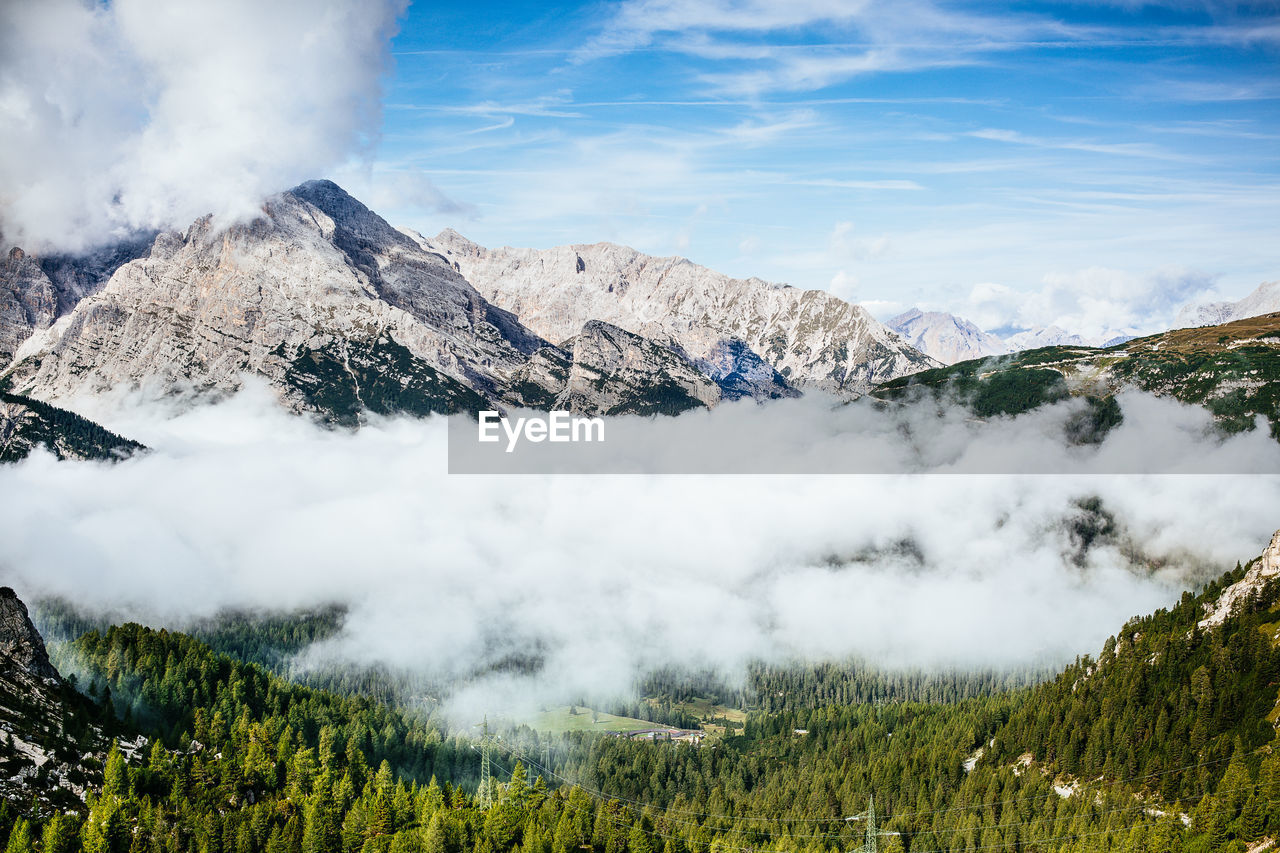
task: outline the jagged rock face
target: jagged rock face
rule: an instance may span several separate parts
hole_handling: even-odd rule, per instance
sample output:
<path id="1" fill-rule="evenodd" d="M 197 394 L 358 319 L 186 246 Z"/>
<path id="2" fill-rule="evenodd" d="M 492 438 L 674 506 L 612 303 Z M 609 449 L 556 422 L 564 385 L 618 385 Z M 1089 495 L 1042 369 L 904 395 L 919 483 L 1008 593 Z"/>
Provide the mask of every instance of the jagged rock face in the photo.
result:
<path id="1" fill-rule="evenodd" d="M 697 362 L 700 369 L 720 386 L 722 393 L 726 399 L 740 399 L 746 397 L 775 399 L 801 396 L 776 370 L 740 341 L 721 341 L 715 345 L 705 358 Z"/>
<path id="2" fill-rule="evenodd" d="M 1249 595 L 1261 589 L 1264 583 L 1280 574 L 1280 531 L 1277 531 L 1260 557 L 1248 570 L 1243 578 L 1225 589 L 1214 604 L 1205 618 L 1198 623 L 1200 627 L 1208 627 L 1222 624 L 1238 604 L 1247 599 Z"/>
<path id="3" fill-rule="evenodd" d="M 910 345 L 944 364 L 953 364 L 967 360 L 1005 354 L 1010 351 L 1005 342 L 993 335 L 982 331 L 970 322 L 954 315 L 942 312 L 923 312 L 914 308 L 889 320 L 886 325 L 903 336 Z"/>
<path id="4" fill-rule="evenodd" d="M 52 283 L 35 259 L 28 256 L 16 246 L 0 264 L 0 363 L 8 363 L 21 344 L 28 339 L 34 330 L 48 327 L 56 317 L 57 294 Z"/>
<path id="5" fill-rule="evenodd" d="M 342 422 L 354 421 L 362 411 L 423 413 L 481 407 L 485 396 L 498 396 L 508 377 L 543 342 L 485 301 L 447 262 L 404 237 L 331 182 L 311 182 L 267 201 L 260 219 L 215 233 L 207 217 L 182 234 L 159 234 L 148 257 L 121 266 L 102 290 L 82 300 L 70 314 L 26 343 L 12 367 L 13 389 L 48 401 L 120 388 L 189 389 L 223 394 L 239 387 L 245 373 L 265 375 L 294 409 L 322 411 Z"/>
<path id="6" fill-rule="evenodd" d="M 1179 328 L 1221 324 L 1280 311 L 1280 280 L 1261 283 L 1252 293 L 1239 300 L 1213 303 L 1196 306 L 1186 306 L 1179 313 L 1175 321 L 1175 328 Z"/>
<path id="7" fill-rule="evenodd" d="M 11 587 L 0 587 L 0 652 L 27 672 L 38 677 L 59 680 L 59 675 L 51 664 L 42 638 L 31 621 L 26 607 Z"/>
<path id="8" fill-rule="evenodd" d="M 52 668 L 41 636 L 31 623 L 26 607 L 11 588 L 0 588 L 0 797 L 19 813 L 82 810 L 87 792 L 101 784 L 101 766 L 110 742 L 95 719 L 98 711 Z M 122 750 L 132 744 L 134 754 L 147 743 L 140 735 L 130 744 L 121 741 Z"/>
<path id="9" fill-rule="evenodd" d="M 640 414 L 676 414 L 692 408 L 713 405 L 723 397 L 721 388 L 678 352 L 606 323 L 594 321 L 586 324 L 579 334 L 558 347 L 547 346 L 536 352 L 525 367 L 514 376 L 512 386 L 520 395 L 522 404 L 541 408 L 564 409 L 595 415 Z"/>
<path id="10" fill-rule="evenodd" d="M 46 328 L 59 317 L 69 312 L 84 297 L 100 289 L 120 265 L 147 254 L 155 234 L 132 239 L 79 256 L 53 255 L 36 258 L 25 253 L 21 248 L 13 247 L 0 265 L 0 364 L 8 364 L 18 348 L 34 331 Z"/>
<path id="11" fill-rule="evenodd" d="M 615 244 L 576 245 L 544 250 L 520 249 L 486 249 L 449 230 L 431 239 L 407 231 L 419 244 L 446 257 L 488 299 L 516 315 L 521 323 L 548 340 L 564 340 L 589 320 L 601 320 L 660 343 L 674 344 L 694 360 L 706 360 L 725 342 L 740 341 L 771 366 L 792 386 L 852 395 L 863 392 L 875 383 L 938 365 L 911 347 L 861 309 L 822 291 L 807 291 L 754 279 L 736 280 L 680 258 L 654 258 Z"/>

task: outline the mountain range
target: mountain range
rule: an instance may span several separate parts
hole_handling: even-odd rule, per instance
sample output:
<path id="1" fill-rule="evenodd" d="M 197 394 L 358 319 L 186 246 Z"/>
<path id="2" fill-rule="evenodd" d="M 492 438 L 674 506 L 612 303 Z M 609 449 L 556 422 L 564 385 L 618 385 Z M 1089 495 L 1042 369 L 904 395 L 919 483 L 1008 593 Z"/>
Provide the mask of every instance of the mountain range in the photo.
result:
<path id="1" fill-rule="evenodd" d="M 589 320 L 604 321 L 684 353 L 715 375 L 753 369 L 763 360 L 796 389 L 818 389 L 837 394 L 859 394 L 879 382 L 934 365 L 931 359 L 908 347 L 861 308 L 823 291 L 799 289 L 756 279 L 734 279 L 681 258 L 656 258 L 610 243 L 564 246 L 548 250 L 481 247 L 449 229 L 430 239 L 411 233 L 421 246 L 444 257 L 491 302 L 517 315 L 530 329 L 549 340 L 564 340 Z M 726 351 L 728 344 L 742 348 L 742 354 Z M 748 352 L 754 364 L 739 363 Z"/>
<path id="2" fill-rule="evenodd" d="M 860 308 L 823 293 L 722 276 L 680 259 L 655 259 L 610 244 L 549 250 L 485 250 L 448 231 L 433 240 L 396 229 L 332 182 L 312 181 L 266 200 L 258 219 L 219 230 L 207 216 L 180 233 L 167 231 L 72 265 L 64 259 L 36 259 L 15 248 L 0 272 L 0 341 L 12 358 L 2 377 L 9 391 L 48 402 L 123 391 L 217 397 L 237 390 L 246 374 L 264 377 L 289 407 L 344 424 L 357 424 L 366 412 L 423 414 L 508 406 L 554 407 L 589 413 L 673 413 L 738 397 L 775 398 L 814 388 L 849 396 L 935 362 L 911 348 Z"/>
<path id="3" fill-rule="evenodd" d="M 1272 327 L 1226 325 L 1197 337 L 1197 359 L 1208 353 L 1211 364 L 1170 364 L 1184 347 L 1086 340 L 1057 328 L 990 332 L 951 314 L 913 309 L 882 325 L 861 308 L 825 292 L 724 275 L 681 258 L 657 258 L 609 242 L 543 249 L 486 248 L 449 229 L 433 237 L 394 227 L 330 181 L 311 181 L 267 199 L 255 220 L 220 228 L 207 216 L 180 232 L 149 233 L 81 257 L 32 256 L 15 246 L 0 267 L 0 459 L 19 459 L 40 443 L 66 458 L 118 458 L 143 448 L 65 410 L 82 397 L 123 393 L 215 399 L 235 392 L 249 375 L 264 378 L 287 407 L 338 425 L 359 425 L 370 413 L 414 415 L 522 407 L 600 414 L 673 414 L 743 397 L 766 401 L 816 391 L 848 399 L 868 392 L 898 394 L 904 387 L 955 387 L 954 378 L 1002 374 L 1001 382 L 1022 383 L 1024 367 L 1060 372 L 1070 382 L 1080 364 L 1105 364 L 1104 397 L 1127 385 L 1203 403 L 1234 424 L 1257 414 L 1280 421 L 1270 394 Z M 1256 312 L 1280 298 L 1280 284 L 1273 281 L 1240 302 L 1206 306 L 1194 317 L 1207 320 Z M 1010 359 L 978 371 L 968 360 Z M 1255 373 L 1241 374 L 1236 363 L 1247 355 Z M 1033 393 L 1020 407 L 1046 399 Z"/>
<path id="4" fill-rule="evenodd" d="M 926 312 L 913 308 L 886 321 L 887 326 L 899 334 L 916 349 L 947 365 L 973 359 L 1010 354 L 1049 346 L 1081 346 L 1108 348 L 1133 339 L 1136 335 L 1116 332 L 1090 337 L 1070 332 L 1055 325 L 1025 329 L 1008 328 L 984 331 L 968 320 L 949 313 L 936 311 Z M 1177 329 L 1202 326 L 1214 326 L 1280 311 L 1280 281 L 1263 282 L 1253 292 L 1238 300 L 1183 306 L 1170 328 Z"/>

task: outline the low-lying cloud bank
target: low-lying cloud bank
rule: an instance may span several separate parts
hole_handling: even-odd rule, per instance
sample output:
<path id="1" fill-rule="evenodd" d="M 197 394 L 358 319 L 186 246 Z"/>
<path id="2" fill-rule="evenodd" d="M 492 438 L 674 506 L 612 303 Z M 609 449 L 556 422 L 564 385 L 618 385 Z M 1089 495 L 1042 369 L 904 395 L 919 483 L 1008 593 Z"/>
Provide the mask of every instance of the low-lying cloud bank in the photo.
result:
<path id="1" fill-rule="evenodd" d="M 120 464 L 58 463 L 45 454 L 0 470 L 0 579 L 28 597 L 49 593 L 157 623 L 177 624 L 230 607 L 289 608 L 342 601 L 351 607 L 344 632 L 312 656 L 402 667 L 443 678 L 471 676 L 517 654 L 542 658 L 538 674 L 483 677 L 454 696 L 454 709 L 467 714 L 576 697 L 628 693 L 637 672 L 659 666 L 718 667 L 733 676 L 747 661 L 865 656 L 884 664 L 1013 666 L 1093 652 L 1128 618 L 1172 603 L 1181 591 L 1256 555 L 1280 522 L 1280 476 L 968 476 L 938 475 L 718 477 L 461 477 L 445 475 L 445 421 L 382 420 L 353 433 L 329 431 L 278 410 L 267 391 L 253 387 L 227 401 L 164 420 L 148 409 L 118 412 L 107 424 L 150 444 L 155 452 Z M 1263 473 L 1280 471 L 1275 445 L 1244 435 L 1236 445 L 1177 430 L 1185 442 L 1168 452 L 1251 452 Z M 794 433 L 780 432 L 775 452 L 798 452 L 835 428 L 818 409 L 795 402 Z M 1040 420 L 1025 420 L 1024 453 L 1035 445 Z M 661 420 L 648 426 L 658 439 L 682 421 Z"/>

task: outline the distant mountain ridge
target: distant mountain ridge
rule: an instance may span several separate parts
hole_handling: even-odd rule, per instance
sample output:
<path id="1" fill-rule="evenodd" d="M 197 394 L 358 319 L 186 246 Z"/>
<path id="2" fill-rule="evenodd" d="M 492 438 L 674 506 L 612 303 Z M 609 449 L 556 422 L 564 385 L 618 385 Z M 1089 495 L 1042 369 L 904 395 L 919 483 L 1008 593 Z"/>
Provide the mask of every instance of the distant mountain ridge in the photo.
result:
<path id="1" fill-rule="evenodd" d="M 916 348 L 944 364 L 954 364 L 972 359 L 1014 353 L 1049 346 L 1082 346 L 1109 347 L 1134 339 L 1134 335 L 1110 332 L 1098 337 L 1088 337 L 1069 332 L 1055 325 L 1026 329 L 982 330 L 970 321 L 946 312 L 923 312 L 916 307 L 887 320 L 886 325 L 901 335 Z"/>
<path id="2" fill-rule="evenodd" d="M 1175 328 L 1221 324 L 1280 311 L 1280 279 L 1262 283 L 1251 293 L 1239 300 L 1185 306 L 1179 313 L 1175 321 Z"/>

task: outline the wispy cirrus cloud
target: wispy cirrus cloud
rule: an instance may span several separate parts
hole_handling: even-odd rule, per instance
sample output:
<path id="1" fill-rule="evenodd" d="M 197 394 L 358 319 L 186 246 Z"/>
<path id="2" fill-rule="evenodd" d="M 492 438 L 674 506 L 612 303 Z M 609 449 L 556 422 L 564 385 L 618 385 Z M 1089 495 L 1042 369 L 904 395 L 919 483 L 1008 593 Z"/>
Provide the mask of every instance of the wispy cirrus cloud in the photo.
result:
<path id="1" fill-rule="evenodd" d="M 1080 139 L 1058 139 L 1033 136 L 1015 130 L 996 128 L 984 128 L 966 134 L 978 139 L 1044 148 L 1078 151 L 1126 157 L 1141 157 L 1161 160 L 1182 161 L 1188 159 L 1185 155 L 1170 151 L 1154 144 L 1145 142 L 1102 142 Z"/>
<path id="2" fill-rule="evenodd" d="M 758 0 L 631 0 L 622 4 L 600 33 L 573 55 L 580 62 L 635 50 L 660 49 L 718 61 L 736 61 L 741 66 L 699 76 L 711 91 L 732 95 L 758 96 L 770 92 L 814 91 L 863 74 L 956 66 L 980 62 L 983 56 L 1031 41 L 1071 41 L 1088 36 L 1087 30 L 1045 16 L 1029 14 L 993 15 L 942 6 L 926 0 L 887 2 L 876 0 L 819 0 L 782 4 Z M 815 27 L 823 30 L 820 38 L 807 37 Z"/>

